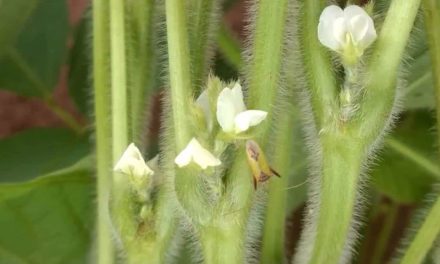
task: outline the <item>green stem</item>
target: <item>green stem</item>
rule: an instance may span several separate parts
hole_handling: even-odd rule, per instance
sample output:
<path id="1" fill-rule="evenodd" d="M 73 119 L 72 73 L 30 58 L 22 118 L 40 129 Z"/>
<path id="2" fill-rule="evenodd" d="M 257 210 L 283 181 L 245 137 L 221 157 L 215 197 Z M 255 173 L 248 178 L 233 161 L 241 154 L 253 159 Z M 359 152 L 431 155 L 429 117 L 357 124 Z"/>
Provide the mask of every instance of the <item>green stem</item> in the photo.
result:
<path id="1" fill-rule="evenodd" d="M 438 0 L 424 0 L 424 5 L 425 17 L 427 32 L 429 43 L 429 47 L 431 56 L 432 70 L 432 76 L 434 77 L 435 97 L 436 101 L 437 133 L 437 141 L 440 145 L 440 34 L 438 26 L 440 25 L 440 4 Z"/>
<path id="2" fill-rule="evenodd" d="M 286 202 L 287 196 L 286 188 L 291 172 L 291 166 L 292 154 L 295 150 L 293 148 L 293 142 L 295 130 L 295 122 L 299 120 L 295 117 L 294 110 L 290 108 L 284 116 L 278 121 L 279 125 L 277 129 L 277 136 L 275 144 L 278 150 L 274 153 L 273 164 L 274 168 L 282 175 L 280 179 L 271 179 L 268 192 L 267 207 L 265 214 L 265 221 L 263 233 L 263 240 L 261 254 L 260 263 L 283 263 L 285 259 L 284 249 L 285 239 L 285 235 Z"/>
<path id="3" fill-rule="evenodd" d="M 440 167 L 436 164 L 434 163 L 430 160 L 416 152 L 415 151 L 404 144 L 395 139 L 391 137 L 388 137 L 385 142 L 386 142 L 386 145 L 403 156 L 407 158 L 412 161 L 427 172 L 434 176 L 439 180 L 440 180 Z"/>
<path id="4" fill-rule="evenodd" d="M 361 166 L 363 159 L 362 148 L 356 141 L 345 135 L 336 133 L 322 138 L 323 156 L 319 197 L 320 195 L 320 199 L 319 216 L 318 214 L 315 242 L 310 263 L 339 263 L 344 250 L 352 222 L 359 175 Z"/>
<path id="5" fill-rule="evenodd" d="M 439 223 L 440 215 L 440 197 L 439 195 L 436 201 L 426 217 L 422 225 L 405 253 L 401 263 L 402 264 L 422 263 L 433 244 L 440 234 L 440 227 Z M 438 0 L 424 0 L 424 6 L 426 26 L 429 39 L 430 49 L 433 68 L 434 83 L 436 92 L 437 114 L 437 126 L 438 144 L 440 141 L 440 75 L 440 33 L 438 30 L 438 26 L 440 22 L 440 4 Z"/>
<path id="6" fill-rule="evenodd" d="M 177 154 L 184 149 L 189 142 L 193 134 L 191 123 L 191 117 L 190 106 L 192 99 L 192 84 L 190 72 L 190 62 L 188 36 L 186 17 L 185 1 L 177 0 L 166 0 L 166 11 L 169 67 L 169 76 L 171 92 L 171 97 L 170 104 L 172 116 L 172 120 L 167 120 L 169 128 L 174 128 L 169 130 L 169 141 L 168 145 L 172 144 L 174 148 L 167 155 L 171 160 L 175 158 Z M 203 181 L 199 174 L 200 171 L 193 166 L 176 169 L 174 179 L 175 190 L 180 204 L 183 208 L 185 212 L 195 224 L 205 223 L 212 217 L 210 209 L 209 196 L 203 191 Z"/>
<path id="7" fill-rule="evenodd" d="M 391 200 L 391 204 L 382 209 L 384 212 L 386 208 L 385 217 L 385 221 L 380 230 L 377 241 L 374 247 L 371 260 L 371 264 L 380 264 L 385 262 L 384 257 L 393 229 L 398 216 L 398 210 L 399 208 L 397 204 L 392 201 Z"/>
<path id="8" fill-rule="evenodd" d="M 212 47 L 214 38 L 217 33 L 217 23 L 215 23 L 218 18 L 220 9 L 219 6 L 222 1 L 220 0 L 189 0 L 191 7 L 189 11 L 190 13 L 189 28 L 191 37 L 190 42 L 192 73 L 193 89 L 200 89 L 205 82 L 205 81 L 209 67 L 209 62 L 213 53 Z"/>
<path id="9" fill-rule="evenodd" d="M 112 264 L 114 260 L 112 237 L 109 224 L 110 222 L 108 208 L 109 191 L 111 186 L 111 172 L 110 174 L 112 156 L 111 155 L 111 126 L 108 120 L 110 113 L 109 81 L 110 77 L 108 70 L 109 63 L 108 58 L 109 51 L 108 40 L 109 42 L 108 27 L 109 17 L 107 0 L 93 0 L 93 65 L 94 87 L 95 120 L 96 128 L 96 159 L 97 181 L 97 264 Z"/>
<path id="10" fill-rule="evenodd" d="M 155 14 L 158 10 L 155 7 L 155 0 L 144 0 L 142 1 L 128 1 L 126 6 L 127 16 L 126 30 L 127 42 L 127 77 L 129 85 L 130 131 L 131 140 L 137 144 L 141 143 L 144 136 L 143 126 L 146 118 L 145 114 L 149 105 L 149 100 L 148 96 L 154 88 L 156 82 L 157 62 L 154 42 L 155 40 Z"/>
<path id="11" fill-rule="evenodd" d="M 317 38 L 317 32 L 319 17 L 327 1 L 323 0 L 304 1 L 302 12 L 302 18 L 300 22 L 301 31 L 300 42 L 302 53 L 304 66 L 307 73 L 307 81 L 310 91 L 311 101 L 314 117 L 318 130 L 322 129 L 337 112 L 337 103 L 338 90 L 330 61 L 329 55 Z"/>
<path id="12" fill-rule="evenodd" d="M 400 263 L 403 264 L 410 264 L 423 263 L 424 260 L 427 254 L 440 233 L 440 227 L 439 223 L 440 215 L 440 200 L 439 197 L 433 206 L 430 210 L 423 223 L 421 227 L 419 228 L 415 237 L 406 251 L 402 260 Z"/>
<path id="13" fill-rule="evenodd" d="M 389 8 L 385 21 L 378 37 L 372 57 L 368 67 L 368 76 L 372 76 L 366 78 L 365 92 L 360 105 L 359 119 L 353 120 L 352 125 L 357 131 L 359 138 L 365 138 L 365 142 L 373 142 L 382 132 L 384 127 L 388 124 L 395 100 L 397 73 L 402 60 L 402 56 L 410 35 L 420 4 L 421 0 L 410 0 L 403 3 L 397 0 L 393 0 Z M 399 25 L 399 30 L 396 30 L 396 25 Z"/>
<path id="14" fill-rule="evenodd" d="M 279 79 L 283 54 L 284 40 L 284 35 L 286 28 L 287 4 L 287 0 L 261 0 L 257 2 L 257 9 L 255 25 L 255 32 L 253 37 L 252 58 L 249 64 L 249 68 L 247 71 L 247 78 L 249 94 L 248 107 L 251 109 L 258 109 L 268 111 L 267 121 L 271 119 L 274 113 L 273 108 L 274 103 L 279 90 Z M 265 122 L 257 128 L 268 133 L 270 122 Z M 264 142 L 258 142 L 264 146 Z M 260 139 L 266 138 L 262 136 Z"/>
<path id="15" fill-rule="evenodd" d="M 175 136 L 174 140 L 177 153 L 183 149 L 189 141 L 191 137 L 191 130 L 189 126 L 189 116 L 190 114 L 188 101 L 191 96 L 192 84 L 190 72 L 190 61 L 188 41 L 188 34 L 186 26 L 186 10 L 184 5 L 184 1 L 178 0 L 166 0 L 166 9 L 167 31 L 168 45 L 169 67 L 169 74 L 171 93 L 171 97 L 172 117 Z"/>
<path id="16" fill-rule="evenodd" d="M 244 245 L 237 245 L 237 239 L 244 236 L 243 229 L 237 225 L 231 224 L 224 228 L 218 227 L 219 226 L 211 227 L 206 227 L 201 230 L 200 234 L 203 247 L 204 263 L 209 264 L 221 264 L 225 263 L 232 264 L 240 264 L 244 262 L 242 253 Z"/>
<path id="17" fill-rule="evenodd" d="M 126 50 L 125 43 L 125 37 L 124 0 L 110 0 L 110 29 L 111 51 L 111 84 L 112 114 L 113 152 L 113 161 L 116 162 L 127 147 L 128 143 L 127 89 L 126 68 L 126 58 L 125 54 Z"/>

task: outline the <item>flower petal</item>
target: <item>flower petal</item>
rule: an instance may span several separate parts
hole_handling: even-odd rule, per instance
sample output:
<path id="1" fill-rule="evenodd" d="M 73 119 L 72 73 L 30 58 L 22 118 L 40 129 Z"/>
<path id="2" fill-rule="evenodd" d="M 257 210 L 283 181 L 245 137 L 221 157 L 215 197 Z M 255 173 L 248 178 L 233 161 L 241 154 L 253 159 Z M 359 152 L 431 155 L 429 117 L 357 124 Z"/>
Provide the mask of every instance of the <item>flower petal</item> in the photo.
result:
<path id="1" fill-rule="evenodd" d="M 206 169 L 209 166 L 217 166 L 221 164 L 221 161 L 218 159 L 210 152 L 201 146 L 199 142 L 193 137 L 184 150 L 175 158 L 175 162 L 179 167 L 183 167 L 188 165 L 192 161 L 199 165 L 202 169 Z"/>
<path id="2" fill-rule="evenodd" d="M 318 38 L 321 43 L 325 46 L 331 49 L 336 51 L 341 50 L 342 46 L 339 37 L 335 37 L 335 31 L 338 32 L 345 31 L 345 25 L 338 23 L 335 25 L 336 20 L 342 18 L 344 14 L 342 9 L 336 5 L 332 5 L 325 8 L 321 14 L 319 23 L 318 28 Z"/>
<path id="3" fill-rule="evenodd" d="M 234 119 L 237 113 L 235 104 L 234 99 L 234 95 L 232 90 L 228 88 L 224 88 L 220 93 L 217 100 L 217 109 L 216 113 L 217 119 L 224 132 L 233 132 L 234 128 Z"/>
<path id="4" fill-rule="evenodd" d="M 331 6 L 327 6 L 322 12 L 320 16 L 320 21 L 325 21 L 329 22 L 333 21 L 338 18 L 344 16 L 344 12 L 339 6 L 335 5 L 329 5 Z"/>
<path id="5" fill-rule="evenodd" d="M 244 103 L 243 94 L 241 85 L 240 85 L 237 81 L 232 89 L 232 95 L 236 113 L 237 114 L 246 110 L 246 107 Z"/>
<path id="6" fill-rule="evenodd" d="M 235 132 L 238 133 L 248 130 L 250 126 L 255 126 L 262 122 L 267 116 L 267 112 L 259 110 L 248 110 L 238 114 L 235 118 Z"/>
<path id="7" fill-rule="evenodd" d="M 212 116 L 211 112 L 211 108 L 208 95 L 208 90 L 204 90 L 199 96 L 196 101 L 196 103 L 202 110 L 205 116 L 207 124 L 211 124 Z"/>
<path id="8" fill-rule="evenodd" d="M 137 177 L 141 177 L 146 175 L 150 175 L 155 174 L 146 164 L 139 150 L 134 143 L 131 143 L 124 152 L 119 160 L 114 167 L 114 171 L 123 173 L 128 175 L 132 175 Z"/>
<path id="9" fill-rule="evenodd" d="M 177 156 L 174 161 L 177 165 L 179 168 L 186 166 L 192 161 L 192 157 L 193 147 L 190 140 L 190 142 Z"/>
<path id="10" fill-rule="evenodd" d="M 367 47 L 372 43 L 373 43 L 377 36 L 373 20 L 364 9 L 360 7 L 355 5 L 351 5 L 344 9 L 344 16 L 347 22 L 349 29 L 351 35 L 355 43 L 355 44 L 359 45 L 361 49 L 365 49 Z"/>

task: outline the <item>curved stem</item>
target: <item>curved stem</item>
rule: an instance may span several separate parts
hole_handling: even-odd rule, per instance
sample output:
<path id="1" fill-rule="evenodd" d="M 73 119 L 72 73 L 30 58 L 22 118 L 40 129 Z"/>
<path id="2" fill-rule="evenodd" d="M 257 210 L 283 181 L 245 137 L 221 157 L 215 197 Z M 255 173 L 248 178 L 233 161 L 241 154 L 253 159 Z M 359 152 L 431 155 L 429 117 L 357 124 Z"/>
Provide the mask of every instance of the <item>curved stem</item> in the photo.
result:
<path id="1" fill-rule="evenodd" d="M 93 59 L 94 93 L 96 136 L 96 159 L 97 181 L 97 264 L 112 264 L 114 260 L 113 246 L 108 208 L 108 201 L 111 184 L 111 175 L 110 171 L 112 158 L 111 153 L 111 126 L 108 120 L 111 110 L 110 108 L 109 85 L 110 76 L 108 70 L 109 62 L 108 58 L 109 50 L 108 42 L 109 40 L 108 29 L 109 13 L 108 15 L 109 8 L 107 0 L 93 0 Z"/>
<path id="2" fill-rule="evenodd" d="M 402 60 L 402 56 L 410 35 L 420 4 L 421 0 L 409 0 L 402 3 L 401 1 L 393 0 L 387 13 L 386 19 L 376 42 L 375 49 L 368 67 L 368 76 L 364 95 L 360 104 L 359 118 L 353 120 L 352 125 L 357 131 L 360 138 L 365 138 L 365 141 L 374 142 L 378 136 L 380 136 L 384 127 L 388 124 L 395 100 L 397 73 Z M 396 30 L 396 25 L 399 25 L 399 30 Z"/>
<path id="3" fill-rule="evenodd" d="M 317 31 L 320 14 L 327 2 L 324 0 L 316 0 L 314 1 L 304 1 L 302 12 L 303 16 L 300 22 L 301 29 L 300 44 L 303 56 L 303 61 L 307 74 L 307 82 L 310 90 L 311 102 L 315 121 L 318 130 L 322 129 L 337 112 L 337 95 L 338 89 L 336 85 L 336 80 L 333 73 L 329 55 L 319 42 L 317 36 Z"/>

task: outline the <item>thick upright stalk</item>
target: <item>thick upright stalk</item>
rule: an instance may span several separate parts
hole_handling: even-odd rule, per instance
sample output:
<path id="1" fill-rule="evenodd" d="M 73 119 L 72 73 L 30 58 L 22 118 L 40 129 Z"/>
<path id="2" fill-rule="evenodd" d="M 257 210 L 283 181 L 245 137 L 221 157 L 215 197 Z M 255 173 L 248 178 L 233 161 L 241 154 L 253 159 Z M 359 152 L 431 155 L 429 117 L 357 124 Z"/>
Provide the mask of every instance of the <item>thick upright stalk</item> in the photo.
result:
<path id="1" fill-rule="evenodd" d="M 320 203 L 314 246 L 310 263 L 339 263 L 347 241 L 352 222 L 359 175 L 363 157 L 361 146 L 355 141 L 344 135 L 338 134 L 325 136 L 322 140 L 322 161 L 320 191 L 319 197 Z"/>
<path id="2" fill-rule="evenodd" d="M 288 108 L 286 114 L 280 118 L 277 130 L 277 137 L 275 143 L 277 147 L 277 151 L 274 155 L 274 162 L 272 166 L 283 176 L 279 179 L 273 179 L 269 184 L 269 189 L 267 203 L 267 208 L 265 214 L 265 223 L 264 227 L 262 248 L 260 262 L 263 263 L 283 263 L 285 259 L 284 249 L 285 235 L 286 201 L 287 197 L 286 188 L 287 183 L 291 174 L 290 168 L 291 168 L 292 155 L 294 146 L 293 140 L 295 137 L 295 124 L 297 120 L 294 109 Z"/>
<path id="3" fill-rule="evenodd" d="M 279 80 L 282 61 L 284 43 L 286 28 L 287 4 L 287 0 L 261 0 L 257 2 L 257 10 L 255 16 L 255 25 L 252 50 L 252 56 L 247 73 L 247 77 L 249 93 L 249 108 L 261 109 L 269 112 L 268 121 L 272 118 L 274 113 L 272 108 L 279 90 Z M 259 126 L 260 131 L 268 132 L 270 122 L 266 122 Z M 266 138 L 262 136 L 259 140 Z"/>
<path id="4" fill-rule="evenodd" d="M 224 228 L 216 226 L 214 227 L 207 227 L 202 229 L 200 234 L 203 247 L 204 263 L 209 264 L 223 264 L 221 263 L 239 264 L 244 262 L 242 252 L 245 245 L 238 245 L 236 240 L 243 240 L 239 238 L 244 236 L 243 228 L 236 224 L 231 224 Z"/>
<path id="5" fill-rule="evenodd" d="M 219 5 L 224 1 L 220 0 L 190 0 L 191 11 L 189 9 L 190 15 L 189 25 L 190 35 L 190 41 L 192 72 L 192 79 L 194 83 L 193 89 L 200 89 L 204 83 L 208 73 L 209 65 L 213 52 L 212 43 L 215 38 L 217 31 L 217 25 L 216 21 L 218 18 L 220 9 Z"/>
<path id="6" fill-rule="evenodd" d="M 186 15 L 184 1 L 178 0 L 166 0 L 166 9 L 167 31 L 168 45 L 169 67 L 169 76 L 171 92 L 171 98 L 172 116 L 174 131 L 174 137 L 176 151 L 182 150 L 189 141 L 191 134 L 188 122 L 189 113 L 189 108 L 188 101 L 191 95 L 192 85 L 190 71 L 190 61 L 189 52 L 188 33 L 186 25 Z"/>
<path id="7" fill-rule="evenodd" d="M 127 55 L 127 74 L 129 95 L 130 127 L 130 133 L 132 141 L 138 144 L 142 143 L 143 135 L 143 130 L 150 99 L 148 96 L 154 88 L 157 77 L 157 62 L 155 39 L 156 18 L 158 10 L 155 6 L 155 0 L 144 0 L 140 1 L 130 1 L 126 2 L 126 12 L 127 10 L 126 23 Z"/>
<path id="8" fill-rule="evenodd" d="M 402 260 L 401 264 L 423 263 L 424 260 L 427 254 L 433 245 L 434 241 L 440 236 L 440 227 L 439 223 L 440 215 L 440 195 L 433 205 L 406 252 Z M 440 22 L 440 1 L 436 0 L 424 0 L 424 6 L 427 32 L 428 34 L 432 65 L 436 95 L 437 119 L 437 125 L 438 145 L 440 142 L 440 33 L 438 29 L 438 26 Z"/>
<path id="9" fill-rule="evenodd" d="M 111 80 L 112 110 L 113 155 L 113 161 L 117 161 L 127 146 L 128 140 L 128 125 L 127 102 L 127 91 L 126 68 L 126 54 L 125 39 L 124 0 L 110 0 L 110 29 L 111 51 Z"/>
<path id="10" fill-rule="evenodd" d="M 109 191 L 111 186 L 111 172 L 110 174 L 112 156 L 111 155 L 111 126 L 108 120 L 111 111 L 110 106 L 109 76 L 108 67 L 109 63 L 108 59 L 109 51 L 108 40 L 109 42 L 108 27 L 109 17 L 108 2 L 105 0 L 93 0 L 93 67 L 95 120 L 96 130 L 96 159 L 97 181 L 97 258 L 96 263 L 101 264 L 112 264 L 114 255 L 113 251 L 113 247 L 108 208 Z"/>

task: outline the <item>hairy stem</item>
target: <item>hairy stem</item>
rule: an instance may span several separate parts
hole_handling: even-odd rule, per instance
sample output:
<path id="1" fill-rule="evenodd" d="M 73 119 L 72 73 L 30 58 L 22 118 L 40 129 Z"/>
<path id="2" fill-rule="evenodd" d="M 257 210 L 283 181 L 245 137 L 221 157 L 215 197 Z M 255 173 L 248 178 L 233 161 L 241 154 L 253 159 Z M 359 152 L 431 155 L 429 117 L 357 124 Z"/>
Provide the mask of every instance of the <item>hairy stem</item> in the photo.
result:
<path id="1" fill-rule="evenodd" d="M 420 0 L 411 0 L 407 1 L 403 4 L 399 1 L 393 0 L 387 13 L 386 18 L 376 43 L 374 52 L 368 66 L 368 74 L 367 81 L 363 98 L 360 105 L 359 118 L 353 120 L 352 125 L 357 131 L 359 137 L 364 138 L 366 142 L 374 142 L 378 136 L 382 134 L 384 127 L 388 126 L 395 100 L 397 73 L 402 60 L 402 56 L 410 35 L 420 4 Z M 396 30 L 396 25 L 399 25 L 399 30 Z"/>
<path id="2" fill-rule="evenodd" d="M 209 62 L 213 53 L 212 47 L 217 31 L 217 25 L 216 21 L 219 15 L 220 6 L 223 0 L 190 0 L 189 2 L 191 7 L 189 23 L 190 37 L 191 62 L 192 68 L 192 79 L 194 83 L 193 89 L 200 89 L 205 82 L 209 67 Z"/>
<path id="3" fill-rule="evenodd" d="M 157 70 L 157 62 L 154 42 L 155 40 L 155 12 L 158 12 L 158 8 L 155 7 L 155 0 L 144 0 L 140 1 L 128 1 L 126 6 L 127 14 L 126 32 L 128 49 L 127 52 L 128 61 L 127 68 L 127 74 L 129 86 L 130 132 L 132 141 L 138 144 L 142 142 L 144 130 L 142 130 L 146 118 L 145 113 L 147 112 L 149 100 L 148 96 L 154 88 Z"/>
<path id="4" fill-rule="evenodd" d="M 109 52 L 108 40 L 109 42 L 108 27 L 109 17 L 108 2 L 105 0 L 93 0 L 93 65 L 94 87 L 94 103 L 96 134 L 96 159 L 97 181 L 97 259 L 96 263 L 101 264 L 112 264 L 114 255 L 108 208 L 109 191 L 111 186 L 111 175 L 110 171 L 112 158 L 111 153 L 111 126 L 108 120 L 111 110 L 110 108 L 109 85 L 110 76 L 108 70 L 109 62 L 108 58 Z"/>
<path id="5" fill-rule="evenodd" d="M 244 230 L 237 225 L 231 224 L 227 227 L 223 228 L 217 226 L 213 227 L 206 227 L 200 230 L 201 241 L 203 245 L 204 263 L 209 264 L 220 264 L 225 263 L 236 264 L 243 263 L 242 254 L 242 248 L 245 245 L 237 245 L 237 240 L 244 235 L 243 231 Z"/>
<path id="6" fill-rule="evenodd" d="M 351 226 L 361 165 L 363 161 L 363 150 L 359 143 L 352 139 L 346 135 L 337 133 L 335 134 L 330 134 L 322 139 L 322 147 L 323 147 L 320 190 L 320 205 L 316 233 L 315 242 L 310 263 L 339 263 L 341 257 L 345 246 Z"/>
<path id="7" fill-rule="evenodd" d="M 328 52 L 322 46 L 317 37 L 317 29 L 320 15 L 327 1 L 320 0 L 314 1 L 304 1 L 302 10 L 302 16 L 300 22 L 301 31 L 300 40 L 300 46 L 302 51 L 303 61 L 307 73 L 307 82 L 309 87 L 314 118 L 318 129 L 323 128 L 333 116 L 336 112 L 336 101 L 338 89 L 336 85 L 336 82 L 330 61 Z"/>
<path id="8" fill-rule="evenodd" d="M 182 150 L 186 145 L 191 137 L 191 130 L 188 123 L 189 111 L 188 101 L 191 95 L 192 85 L 190 70 L 190 64 L 188 36 L 186 25 L 186 17 L 184 1 L 178 0 L 166 0 L 166 9 L 167 31 L 168 45 L 169 67 L 169 74 L 171 93 L 171 98 L 172 116 L 175 138 L 174 137 L 176 151 Z"/>
<path id="9" fill-rule="evenodd" d="M 282 60 L 287 11 L 287 0 L 259 0 L 257 6 L 257 12 L 255 15 L 255 28 L 253 37 L 252 56 L 247 73 L 247 77 L 249 97 L 248 103 L 249 109 L 259 109 L 268 111 L 267 121 L 273 117 L 273 106 L 279 90 L 279 80 Z M 265 122 L 257 128 L 265 133 L 269 131 L 270 122 Z M 263 140 L 264 136 L 260 136 L 259 140 Z M 260 142 L 260 144 L 265 144 L 265 142 Z"/>
<path id="10" fill-rule="evenodd" d="M 118 160 L 128 144 L 128 125 L 127 102 L 127 90 L 126 67 L 126 58 L 125 54 L 126 50 L 125 43 L 125 37 L 124 0 L 110 0 L 110 29 L 111 51 L 111 82 L 112 114 L 113 152 L 113 160 L 114 162 Z"/>

